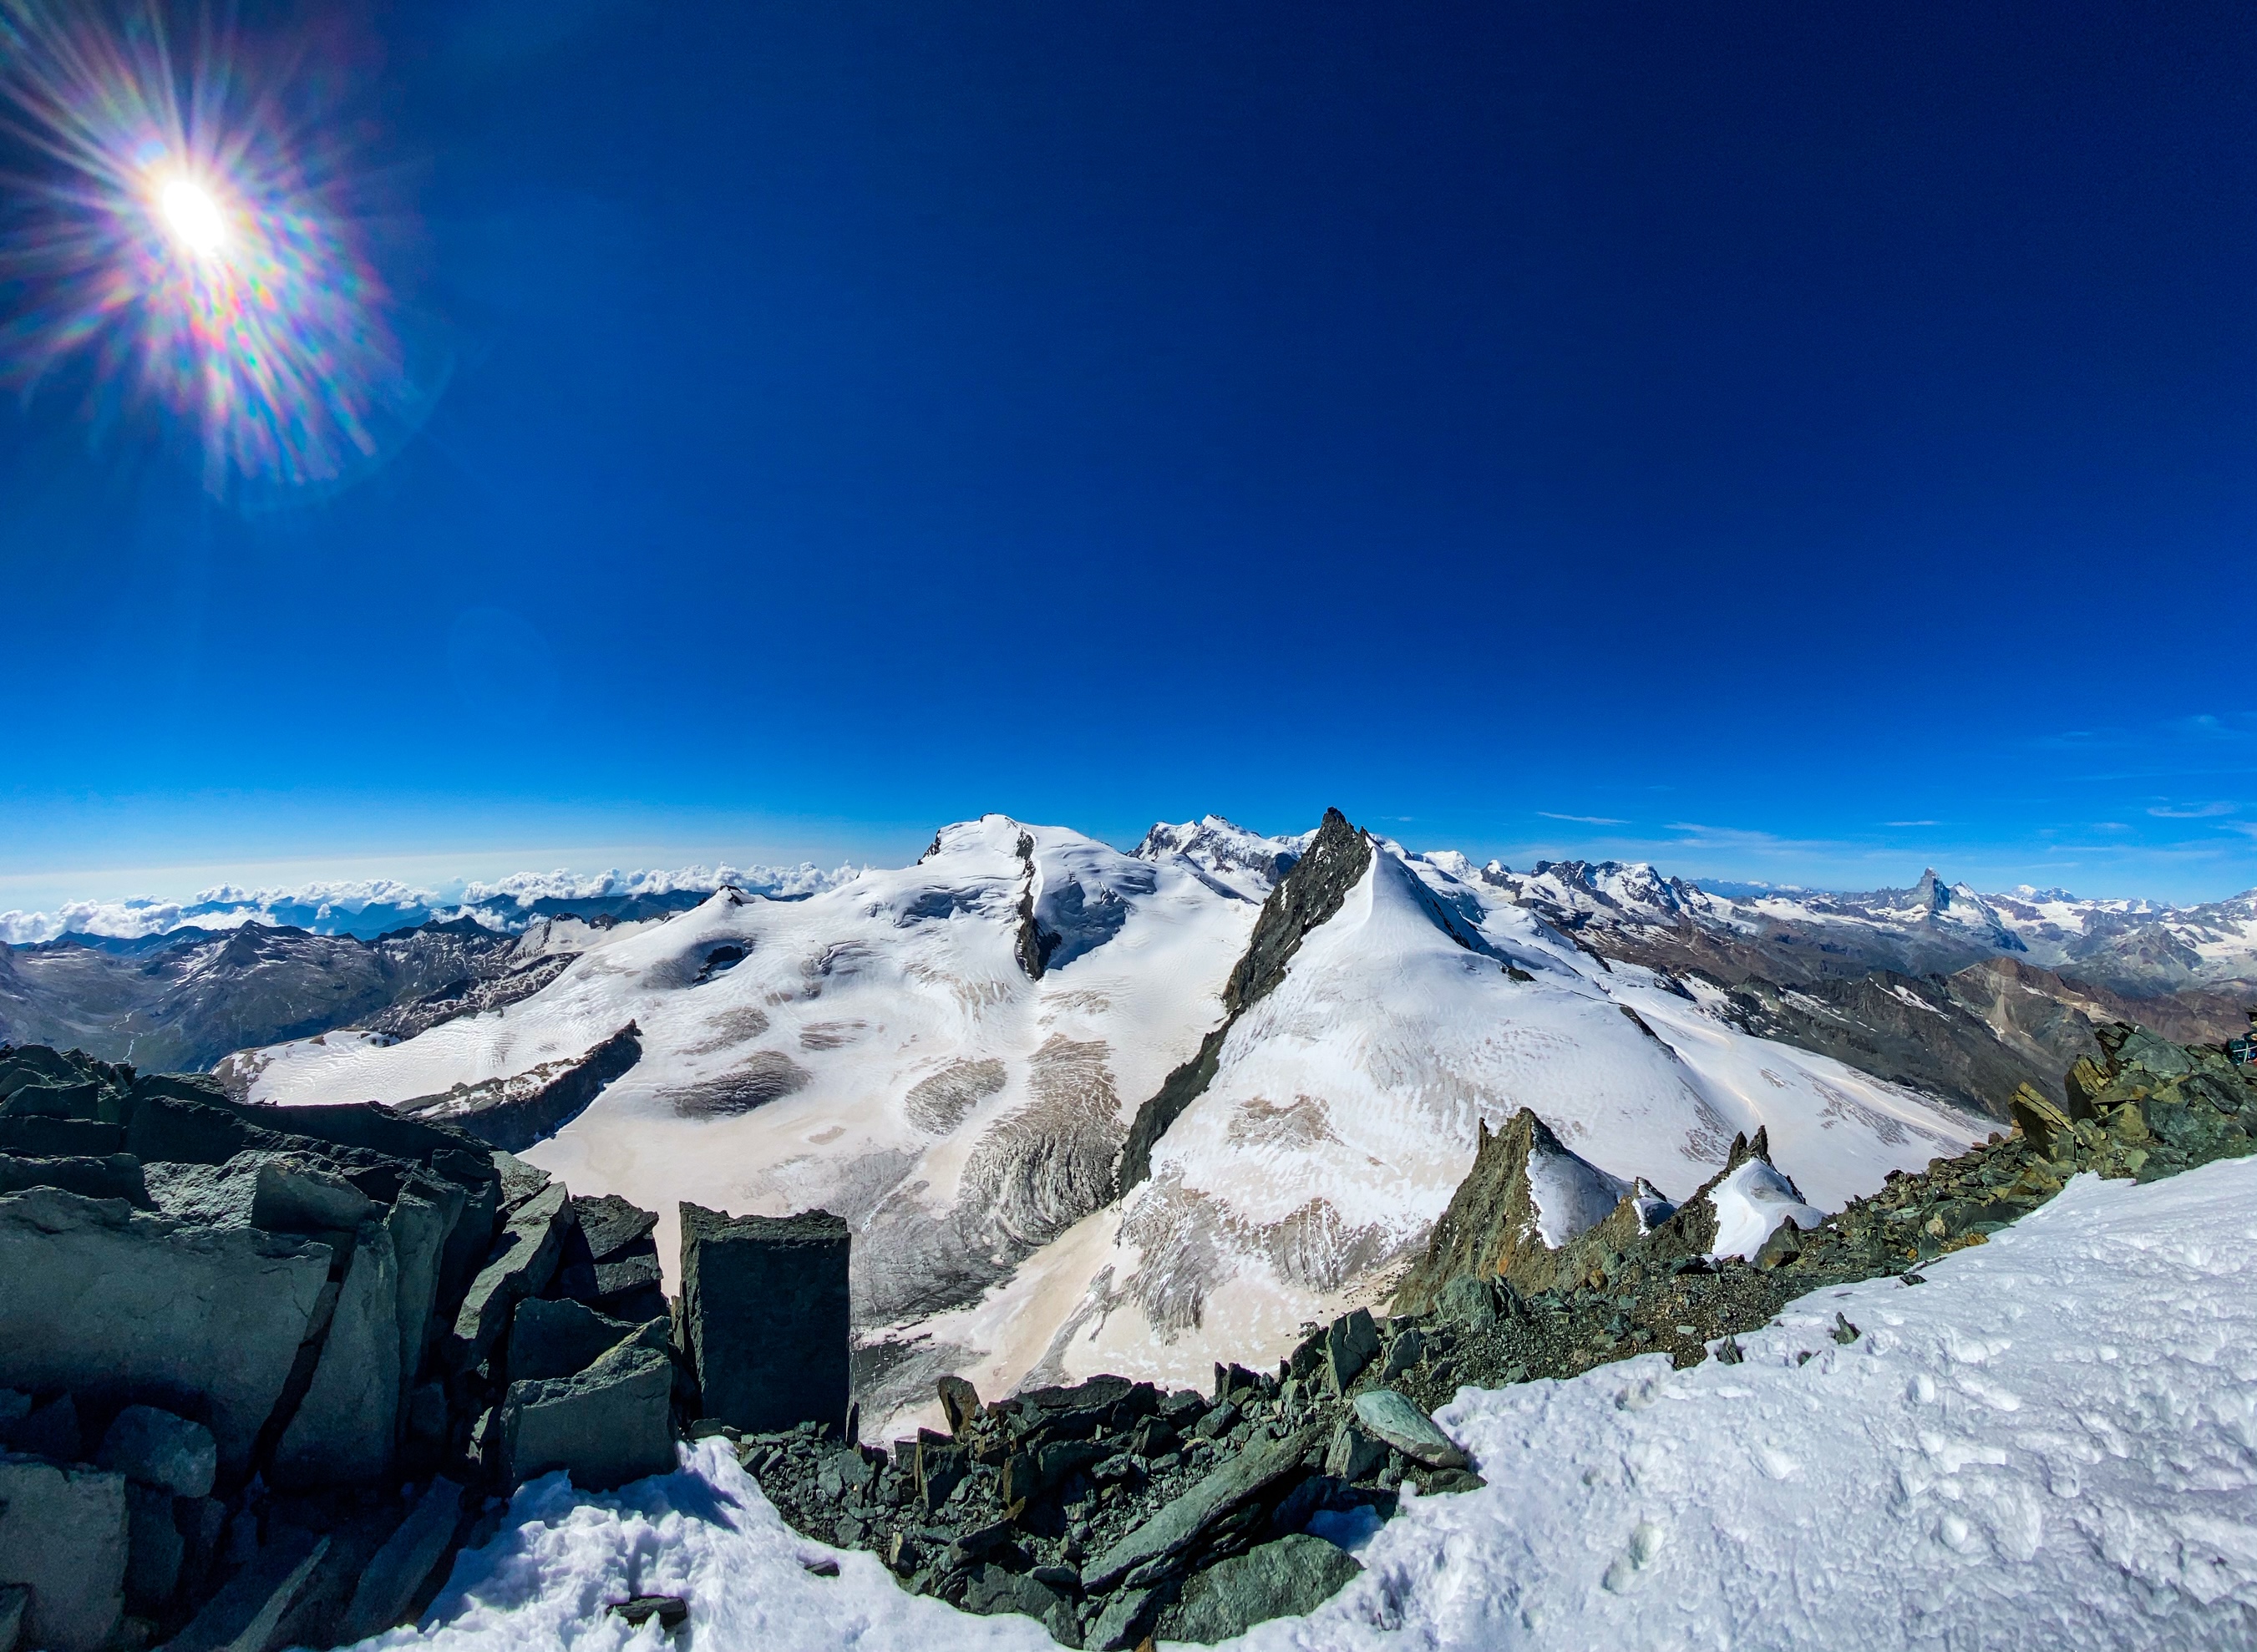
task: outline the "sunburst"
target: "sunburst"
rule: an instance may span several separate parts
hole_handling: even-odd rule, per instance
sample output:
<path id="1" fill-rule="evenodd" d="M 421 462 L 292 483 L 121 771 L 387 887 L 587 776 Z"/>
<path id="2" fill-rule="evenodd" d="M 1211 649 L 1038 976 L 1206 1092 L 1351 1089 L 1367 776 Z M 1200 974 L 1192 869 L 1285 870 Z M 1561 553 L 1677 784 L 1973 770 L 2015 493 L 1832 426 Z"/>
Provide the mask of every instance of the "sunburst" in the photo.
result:
<path id="1" fill-rule="evenodd" d="M 318 136 L 285 116 L 279 98 L 259 95 L 227 38 L 209 37 L 183 69 L 153 9 L 107 14 L 83 4 L 0 0 L 0 117 L 39 160 L 32 176 L 2 182 L 17 201 L 0 248 L 0 286 L 8 316 L 0 331 L 0 371 L 32 396 L 72 359 L 88 357 L 96 395 L 152 400 L 193 424 L 201 439 L 205 486 L 217 495 L 250 486 L 289 489 L 337 483 L 379 456 L 382 435 L 405 411 L 411 391 L 390 302 L 342 201 L 344 170 Z"/>

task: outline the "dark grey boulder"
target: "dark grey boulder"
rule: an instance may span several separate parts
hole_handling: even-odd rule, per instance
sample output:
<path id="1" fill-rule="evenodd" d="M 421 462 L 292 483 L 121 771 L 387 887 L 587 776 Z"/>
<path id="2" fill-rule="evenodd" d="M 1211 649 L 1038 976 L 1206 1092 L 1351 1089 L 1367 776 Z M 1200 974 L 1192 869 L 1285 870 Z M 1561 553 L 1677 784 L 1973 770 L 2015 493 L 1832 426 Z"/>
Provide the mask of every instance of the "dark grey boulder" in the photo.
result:
<path id="1" fill-rule="evenodd" d="M 1326 1370 L 1334 1392 L 1341 1394 L 1379 1352 L 1379 1340 L 1375 1323 L 1368 1309 L 1359 1308 L 1333 1321 L 1327 1330 L 1326 1344 Z"/>
<path id="2" fill-rule="evenodd" d="M 92 1082 L 32 1084 L 18 1087 L 0 1102 L 0 1117 L 42 1116 L 90 1119 L 97 1118 L 96 1106 L 103 1087 Z"/>
<path id="3" fill-rule="evenodd" d="M 1219 1522 L 1301 1469 L 1304 1458 L 1323 1437 L 1321 1424 L 1311 1423 L 1282 1439 L 1256 1442 L 1242 1453 L 1229 1459 L 1114 1543 L 1083 1568 L 1084 1586 L 1092 1592 L 1108 1589 L 1126 1580 L 1132 1588 L 1165 1575 L 1168 1564 Z"/>
<path id="4" fill-rule="evenodd" d="M 0 1652 L 17 1652 L 28 1612 L 30 1589 L 23 1585 L 0 1585 Z"/>
<path id="5" fill-rule="evenodd" d="M 1495 1288 L 1488 1278 L 1461 1275 L 1447 1282 L 1436 1299 L 1436 1310 L 1443 1319 L 1476 1331 L 1487 1329 L 1496 1324 L 1500 1317 Z"/>
<path id="6" fill-rule="evenodd" d="M 1335 1433 L 1325 1463 L 1325 1473 L 1345 1483 L 1360 1480 L 1376 1472 L 1387 1462 L 1389 1445 L 1351 1422 L 1343 1420 Z"/>
<path id="7" fill-rule="evenodd" d="M 357 1641 L 402 1623 L 414 1608 L 421 1590 L 449 1549 L 463 1519 L 463 1487 L 451 1480 L 435 1479 L 357 1578 L 351 1597 L 335 1629 L 335 1638 L 341 1643 Z"/>
<path id="8" fill-rule="evenodd" d="M 639 1478 L 673 1471 L 677 1462 L 671 1423 L 674 1366 L 665 1353 L 631 1340 L 610 1351 L 584 1371 L 566 1379 L 512 1383 L 499 1417 L 499 1444 L 506 1476 L 513 1484 L 562 1468 L 582 1490 L 608 1490 Z"/>
<path id="9" fill-rule="evenodd" d="M 126 1132 L 119 1126 L 110 1123 L 36 1115 L 0 1118 L 0 1153 L 32 1157 L 104 1157 L 126 1150 Z"/>
<path id="10" fill-rule="evenodd" d="M 937 1380 L 937 1394 L 952 1433 L 960 1437 L 983 1408 L 977 1390 L 966 1379 L 946 1373 Z"/>
<path id="11" fill-rule="evenodd" d="M 124 1473 L 130 1480 L 181 1497 L 202 1498 L 211 1492 L 217 1467 L 217 1448 L 212 1434 L 203 1425 L 153 1407 L 135 1404 L 120 1410 L 104 1434 L 96 1460 L 99 1466 Z"/>
<path id="12" fill-rule="evenodd" d="M 1087 1652 L 1128 1652 L 1143 1644 L 1153 1628 L 1163 1603 L 1163 1591 L 1123 1589 L 1107 1597 L 1081 1642 Z"/>
<path id="13" fill-rule="evenodd" d="M 129 1482 L 125 1489 L 129 1535 L 128 1560 L 124 1580 L 125 1606 L 138 1615 L 154 1616 L 173 1596 L 180 1578 L 186 1547 L 174 1519 L 175 1499 L 166 1491 Z"/>
<path id="14" fill-rule="evenodd" d="M 1354 1401 L 1355 1415 L 1363 1429 L 1415 1461 L 1434 1468 L 1463 1468 L 1468 1461 L 1463 1453 L 1419 1408 L 1395 1389 L 1377 1388 L 1358 1394 Z"/>
<path id="15" fill-rule="evenodd" d="M 682 1321 L 684 1345 L 700 1387 L 704 1414 L 747 1432 L 776 1432 L 806 1422 L 844 1430 L 849 1405 L 849 1230 L 844 1219 L 818 1210 L 784 1218 L 732 1218 L 685 1202 L 680 1205 L 682 1246 Z"/>
<path id="16" fill-rule="evenodd" d="M 596 1262 L 593 1268 L 597 1295 L 603 1297 L 615 1296 L 646 1287 L 659 1287 L 662 1279 L 662 1263 L 654 1242 L 646 1240 L 647 1249 L 630 1252 Z"/>
<path id="17" fill-rule="evenodd" d="M 656 1212 L 640 1209 L 616 1195 L 576 1199 L 581 1226 L 594 1260 L 600 1264 L 652 1235 L 658 1219 Z M 654 1241 L 649 1253 L 655 1255 Z"/>
<path id="18" fill-rule="evenodd" d="M 96 1198 L 119 1198 L 145 1209 L 152 1204 L 139 1161 L 123 1153 L 100 1157 L 32 1157 L 0 1153 L 0 1193 L 18 1192 L 33 1187 L 49 1187 Z"/>
<path id="19" fill-rule="evenodd" d="M 553 1273 L 564 1231 L 572 1219 L 571 1204 L 563 1183 L 548 1183 L 511 1212 L 492 1256 L 471 1281 L 447 1338 L 447 1358 L 455 1370 L 466 1372 L 481 1362 L 507 1324 L 516 1303 L 543 1289 Z"/>
<path id="20" fill-rule="evenodd" d="M 391 1232 L 397 1275 L 399 1366 L 403 1416 L 407 1396 L 421 1373 L 429 1345 L 445 1249 L 456 1224 L 462 1218 L 466 1198 L 462 1188 L 425 1173 L 414 1176 L 397 1198 L 386 1220 Z"/>
<path id="21" fill-rule="evenodd" d="M 573 1376 L 640 1329 L 634 1325 L 611 1319 L 580 1303 L 530 1299 L 518 1303 L 512 1318 L 506 1368 L 512 1382 L 545 1380 Z"/>
<path id="22" fill-rule="evenodd" d="M 1161 1639 L 1207 1644 L 1240 1635 L 1254 1625 L 1280 1617 L 1303 1614 L 1321 1605 L 1361 1572 L 1359 1563 L 1336 1546 L 1312 1536 L 1297 1533 L 1256 1547 L 1243 1555 L 1224 1559 L 1188 1579 L 1177 1602 L 1160 1613 L 1157 1628 Z"/>
<path id="23" fill-rule="evenodd" d="M 1079 1626 L 1071 1603 L 1059 1592 L 1027 1575 L 1013 1573 L 998 1565 L 984 1564 L 973 1569 L 962 1602 L 965 1611 L 985 1615 L 1019 1613 L 1041 1623 L 1058 1641 L 1068 1647 L 1078 1648 L 1082 1644 Z"/>
<path id="24" fill-rule="evenodd" d="M 1395 1377 L 1417 1366 L 1426 1356 L 1426 1340 L 1422 1332 L 1414 1326 L 1399 1332 L 1390 1345 L 1381 1375 L 1383 1381 L 1391 1381 Z"/>
<path id="25" fill-rule="evenodd" d="M 387 1475 L 391 1468 L 401 1390 L 397 1265 L 388 1225 L 371 1220 L 361 1225 L 309 1387 L 278 1442 L 266 1474 L 276 1487 L 291 1490 L 370 1482 Z"/>
<path id="26" fill-rule="evenodd" d="M 126 1481 L 116 1473 L 4 1455 L 0 1458 L 0 1584 L 29 1587 L 21 1635 L 24 1645 L 46 1652 L 97 1652 L 108 1642 L 122 1618 L 128 1547 Z"/>
<path id="27" fill-rule="evenodd" d="M 67 1389 L 86 1396 L 195 1409 L 213 1433 L 223 1474 L 244 1468 L 258 1433 L 280 1396 L 327 1281 L 331 1254 L 325 1245 L 249 1229 L 211 1230 L 185 1225 L 115 1201 L 96 1201 L 46 1189 L 0 1197 L 0 1385 L 33 1392 Z"/>
<path id="28" fill-rule="evenodd" d="M 277 1156 L 261 1164 L 256 1173 L 251 1215 L 251 1225 L 268 1231 L 315 1234 L 336 1231 L 352 1232 L 378 1214 L 375 1202 L 342 1176 L 305 1161 Z"/>
<path id="29" fill-rule="evenodd" d="M 546 1171 L 516 1156 L 513 1153 L 496 1148 L 490 1151 L 490 1160 L 499 1175 L 501 1190 L 502 1207 L 505 1212 L 512 1212 L 550 1187 L 553 1180 Z"/>

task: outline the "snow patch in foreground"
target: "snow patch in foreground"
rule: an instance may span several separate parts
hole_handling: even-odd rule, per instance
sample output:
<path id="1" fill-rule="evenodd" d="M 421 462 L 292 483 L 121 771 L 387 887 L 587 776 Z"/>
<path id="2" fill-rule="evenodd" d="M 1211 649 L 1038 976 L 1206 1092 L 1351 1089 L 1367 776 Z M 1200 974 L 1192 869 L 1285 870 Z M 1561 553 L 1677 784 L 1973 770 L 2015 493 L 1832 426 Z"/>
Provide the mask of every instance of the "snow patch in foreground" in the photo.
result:
<path id="1" fill-rule="evenodd" d="M 1359 1544 L 1366 1574 L 1313 1615 L 1256 1627 L 1244 1648 L 2169 1648 L 2257 1641 L 2257 1160 L 2220 1162 L 2146 1188 L 2077 1177 L 2057 1200 L 1989 1242 L 1937 1260 L 1916 1288 L 1891 1280 L 1814 1294 L 1742 1341 L 1745 1361 L 1673 1372 L 1661 1355 L 1495 1392 L 1465 1389 L 1439 1418 L 1493 1484 L 1470 1495 L 1417 1499 L 1380 1531 L 1327 1533 Z M 685 1451 L 683 1470 L 604 1498 L 579 1496 L 555 1475 L 521 1490 L 504 1534 L 459 1564 L 422 1633 L 401 1629 L 370 1645 L 506 1652 L 539 1648 L 661 1648 L 655 1623 L 632 1634 L 601 1606 L 637 1591 L 687 1594 L 694 1603 L 683 1652 L 1049 1647 L 1030 1619 L 970 1617 L 902 1592 L 868 1554 L 839 1553 L 837 1579 L 813 1578 L 801 1561 L 832 1552 L 789 1531 L 718 1441 Z M 1860 1333 L 1836 1342 L 1837 1313 Z"/>

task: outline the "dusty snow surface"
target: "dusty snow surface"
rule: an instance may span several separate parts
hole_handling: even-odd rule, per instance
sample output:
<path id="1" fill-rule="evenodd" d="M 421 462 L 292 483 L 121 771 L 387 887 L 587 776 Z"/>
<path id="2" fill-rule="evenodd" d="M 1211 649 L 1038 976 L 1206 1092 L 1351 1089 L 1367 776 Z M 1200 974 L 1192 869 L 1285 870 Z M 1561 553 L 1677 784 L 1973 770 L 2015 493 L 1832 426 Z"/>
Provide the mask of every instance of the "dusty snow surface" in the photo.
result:
<path id="1" fill-rule="evenodd" d="M 2140 1189 L 2079 1177 L 2057 1201 L 1986 1245 L 1942 1259 L 1916 1288 L 1889 1280 L 1808 1297 L 1744 1343 L 1745 1361 L 1676 1373 L 1659 1356 L 1498 1392 L 1467 1390 L 1439 1418 L 1493 1483 L 1473 1495 L 1408 1500 L 1401 1518 L 1358 1539 L 1366 1574 L 1313 1615 L 1261 1625 L 1240 1643 L 1249 1648 L 2215 1648 L 2257 1644 L 2257 1161 L 2240 1160 Z M 371 1644 L 479 1652 L 662 1646 L 654 1624 L 631 1635 L 600 1605 L 634 1592 L 684 1593 L 694 1603 L 683 1652 L 853 1648 L 868 1652 L 1051 1645 L 1029 1619 L 977 1619 L 901 1592 L 869 1555 L 843 1553 L 837 1579 L 814 1578 L 801 1561 L 832 1552 L 788 1530 L 717 1442 L 686 1453 L 683 1471 L 605 1498 L 579 1498 L 556 1476 L 525 1487 L 500 1537 L 461 1562 L 426 1624 Z M 1839 1313 L 1861 1332 L 1845 1346 L 1830 1334 Z"/>

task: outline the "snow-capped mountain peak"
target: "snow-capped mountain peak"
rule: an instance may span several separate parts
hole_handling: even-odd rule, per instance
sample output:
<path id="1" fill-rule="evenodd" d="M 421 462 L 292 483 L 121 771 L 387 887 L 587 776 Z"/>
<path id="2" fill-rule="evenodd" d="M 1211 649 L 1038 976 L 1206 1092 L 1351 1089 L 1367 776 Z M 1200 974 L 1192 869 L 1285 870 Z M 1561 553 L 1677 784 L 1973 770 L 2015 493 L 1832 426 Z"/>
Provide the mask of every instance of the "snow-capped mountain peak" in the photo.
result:
<path id="1" fill-rule="evenodd" d="M 1258 900 L 1291 869 L 1315 835 L 1312 832 L 1287 837 L 1265 837 L 1211 813 L 1192 822 L 1154 824 L 1133 852 L 1135 858 L 1150 862 L 1178 857 L 1199 868 L 1228 889 Z"/>

